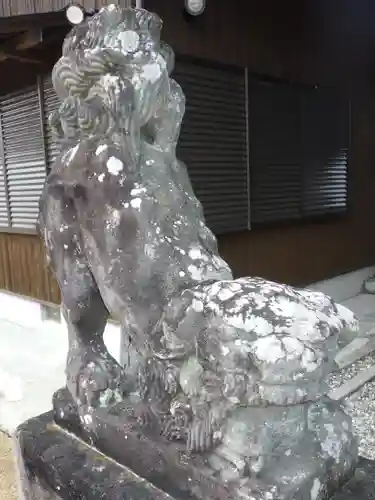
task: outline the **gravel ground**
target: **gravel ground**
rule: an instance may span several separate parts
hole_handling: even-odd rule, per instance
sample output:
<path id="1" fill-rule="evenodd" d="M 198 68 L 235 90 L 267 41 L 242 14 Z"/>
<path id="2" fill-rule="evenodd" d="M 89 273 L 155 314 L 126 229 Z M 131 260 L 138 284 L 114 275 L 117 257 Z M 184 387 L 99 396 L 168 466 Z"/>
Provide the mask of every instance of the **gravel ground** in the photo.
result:
<path id="1" fill-rule="evenodd" d="M 344 407 L 347 413 L 352 417 L 354 430 L 359 437 L 359 453 L 366 458 L 375 460 L 375 379 L 368 382 L 358 391 L 346 398 L 343 402 Z M 359 373 L 361 371 L 375 365 L 375 351 L 369 355 L 354 363 L 347 368 L 331 375 L 328 383 L 332 390 L 336 388 Z"/>
<path id="2" fill-rule="evenodd" d="M 15 470 L 12 452 L 12 442 L 10 438 L 5 434 L 0 431 L 0 496 L 1 500 L 17 500 L 17 492 L 15 476 Z"/>

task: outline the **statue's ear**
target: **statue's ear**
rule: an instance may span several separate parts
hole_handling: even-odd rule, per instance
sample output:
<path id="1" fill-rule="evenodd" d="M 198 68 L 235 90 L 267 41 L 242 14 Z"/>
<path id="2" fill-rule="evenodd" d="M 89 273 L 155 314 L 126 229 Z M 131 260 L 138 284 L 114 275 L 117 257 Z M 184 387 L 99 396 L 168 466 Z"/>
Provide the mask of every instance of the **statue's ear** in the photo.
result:
<path id="1" fill-rule="evenodd" d="M 166 63 L 167 67 L 168 74 L 170 75 L 173 73 L 175 66 L 175 55 L 173 49 L 166 43 L 162 41 L 161 40 L 159 47 L 159 51 Z"/>

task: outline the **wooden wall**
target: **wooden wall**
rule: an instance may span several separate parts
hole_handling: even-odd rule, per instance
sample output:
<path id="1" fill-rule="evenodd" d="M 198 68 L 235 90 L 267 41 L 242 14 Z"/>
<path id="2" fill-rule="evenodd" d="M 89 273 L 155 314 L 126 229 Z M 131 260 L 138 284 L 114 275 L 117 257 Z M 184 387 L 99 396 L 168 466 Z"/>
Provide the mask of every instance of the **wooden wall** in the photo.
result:
<path id="1" fill-rule="evenodd" d="M 276 0 L 220 0 L 208 1 L 206 14 L 192 22 L 187 22 L 183 12 L 183 0 L 145 0 L 145 7 L 158 12 L 164 20 L 164 39 L 170 43 L 177 53 L 250 68 L 255 73 L 316 84 L 335 83 L 352 99 L 352 129 L 350 159 L 350 214 L 344 217 L 319 224 L 303 224 L 255 229 L 250 231 L 222 236 L 219 241 L 222 254 L 232 266 L 236 275 L 260 275 L 294 284 L 304 284 L 375 263 L 375 238 L 372 222 L 375 210 L 375 155 L 372 140 L 375 135 L 375 80 L 372 65 L 375 60 L 371 38 L 370 11 L 375 9 L 367 0 L 359 0 L 355 3 L 345 0 L 327 2 L 322 0 L 280 2 Z M 48 301 L 59 301 L 56 285 L 45 268 L 44 255 L 38 237 L 29 235 L 0 234 L 0 288 Z M 24 69 L 19 71 L 18 86 L 29 79 Z M 58 53 L 56 48 L 45 56 L 53 59 Z M 16 78 L 12 78 L 12 86 L 17 86 Z"/>
<path id="2" fill-rule="evenodd" d="M 0 233 L 0 288 L 15 293 L 36 298 L 42 301 L 59 303 L 59 293 L 57 285 L 50 273 L 46 263 L 44 252 L 40 238 L 34 235 L 20 234 L 12 234 Z"/>
<path id="3" fill-rule="evenodd" d="M 246 66 L 255 73 L 304 83 L 337 85 L 352 101 L 352 129 L 350 159 L 350 212 L 348 216 L 319 224 L 303 224 L 256 229 L 241 233 L 223 235 L 219 240 L 221 252 L 233 267 L 236 275 L 260 275 L 294 284 L 305 284 L 375 263 L 375 236 L 371 226 L 375 212 L 375 156 L 371 145 L 375 132 L 375 95 L 372 63 L 375 59 L 372 31 L 369 15 L 375 14 L 375 5 L 367 0 L 358 0 L 355 5 L 348 0 L 336 1 L 312 0 L 280 2 L 276 0 L 238 0 L 234 2 L 223 0 L 207 3 L 206 14 L 188 24 L 184 19 L 181 2 L 170 2 L 166 0 L 146 0 L 146 6 L 158 12 L 164 20 L 164 37 L 178 53 L 187 54 L 224 63 Z"/>

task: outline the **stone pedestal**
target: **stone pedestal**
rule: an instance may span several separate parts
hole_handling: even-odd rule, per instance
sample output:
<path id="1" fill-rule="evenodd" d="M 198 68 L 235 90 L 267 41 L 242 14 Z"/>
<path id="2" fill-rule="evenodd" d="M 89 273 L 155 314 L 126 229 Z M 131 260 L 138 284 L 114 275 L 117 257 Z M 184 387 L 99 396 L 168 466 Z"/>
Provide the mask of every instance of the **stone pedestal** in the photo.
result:
<path id="1" fill-rule="evenodd" d="M 17 431 L 18 460 L 21 473 L 22 500 L 68 500 L 73 499 L 96 500 L 175 500 L 193 499 L 194 497 L 181 490 L 179 495 L 170 495 L 155 487 L 152 483 L 141 478 L 130 470 L 100 452 L 88 444 L 63 429 L 54 422 L 52 411 L 25 422 Z M 343 488 L 340 492 L 333 496 L 331 500 L 375 500 L 375 463 L 361 458 L 355 475 Z M 216 498 L 227 499 L 225 495 Z M 314 500 L 313 492 L 310 500 Z"/>
<path id="2" fill-rule="evenodd" d="M 235 496 L 214 478 L 205 475 L 204 465 L 197 462 L 184 461 L 183 449 L 165 447 L 162 441 L 156 442 L 139 433 L 130 425 L 115 425 L 117 414 L 98 413 L 95 419 L 95 429 L 92 433 L 85 435 L 80 434 L 78 421 L 69 405 L 66 391 L 62 390 L 55 395 L 55 410 L 30 420 L 19 427 L 16 434 L 16 445 L 18 452 L 18 466 L 21 480 L 22 500 L 66 500 L 70 499 L 101 500 L 174 500 L 195 500 L 205 498 L 212 500 L 240 500 L 239 495 Z M 365 500 L 375 499 L 375 495 L 373 486 L 375 477 L 375 463 L 361 459 L 357 470 L 352 479 L 337 493 L 333 496 L 332 500 Z M 288 500 L 321 500 L 321 495 L 312 488 L 308 498 L 302 494 L 288 496 Z M 118 409 L 123 416 L 123 407 Z M 94 435 L 100 433 L 100 439 Z"/>
<path id="3" fill-rule="evenodd" d="M 22 493 L 20 497 L 23 500 L 66 500 L 70 499 L 105 500 L 170 500 L 170 496 L 158 489 L 129 470 L 101 453 L 97 450 L 56 424 L 53 418 L 53 412 L 49 412 L 26 422 L 18 428 L 16 438 L 16 445 L 18 449 L 18 466 Z"/>

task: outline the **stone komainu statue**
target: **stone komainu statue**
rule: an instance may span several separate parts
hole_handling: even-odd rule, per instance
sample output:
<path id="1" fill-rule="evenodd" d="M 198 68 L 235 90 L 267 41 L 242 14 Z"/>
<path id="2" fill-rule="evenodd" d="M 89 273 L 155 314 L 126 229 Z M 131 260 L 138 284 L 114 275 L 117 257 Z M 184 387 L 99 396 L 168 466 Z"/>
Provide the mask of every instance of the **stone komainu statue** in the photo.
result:
<path id="1" fill-rule="evenodd" d="M 40 205 L 40 224 L 48 257 L 61 289 L 63 313 L 69 330 L 69 350 L 67 362 L 67 385 L 83 428 L 90 428 L 95 411 L 128 400 L 139 428 L 171 444 L 184 442 L 191 458 L 202 456 L 212 477 L 226 482 L 243 498 L 323 498 L 331 485 L 348 476 L 356 460 L 356 447 L 349 418 L 335 403 L 326 400 L 324 380 L 332 368 L 341 336 L 357 332 L 358 324 L 351 312 L 321 293 L 299 289 L 258 278 L 234 279 L 227 263 L 219 256 L 215 237 L 205 224 L 202 208 L 194 194 L 184 165 L 176 158 L 176 147 L 185 105 L 183 90 L 171 76 L 174 64 L 173 51 L 160 41 L 161 19 L 147 11 L 109 6 L 75 29 L 65 39 L 62 58 L 55 65 L 51 79 L 61 104 L 49 119 L 61 151 L 47 179 Z M 103 334 L 109 314 L 120 321 L 132 349 L 137 353 L 135 366 L 120 367 L 104 345 Z M 292 496 L 302 490 L 302 496 Z"/>

